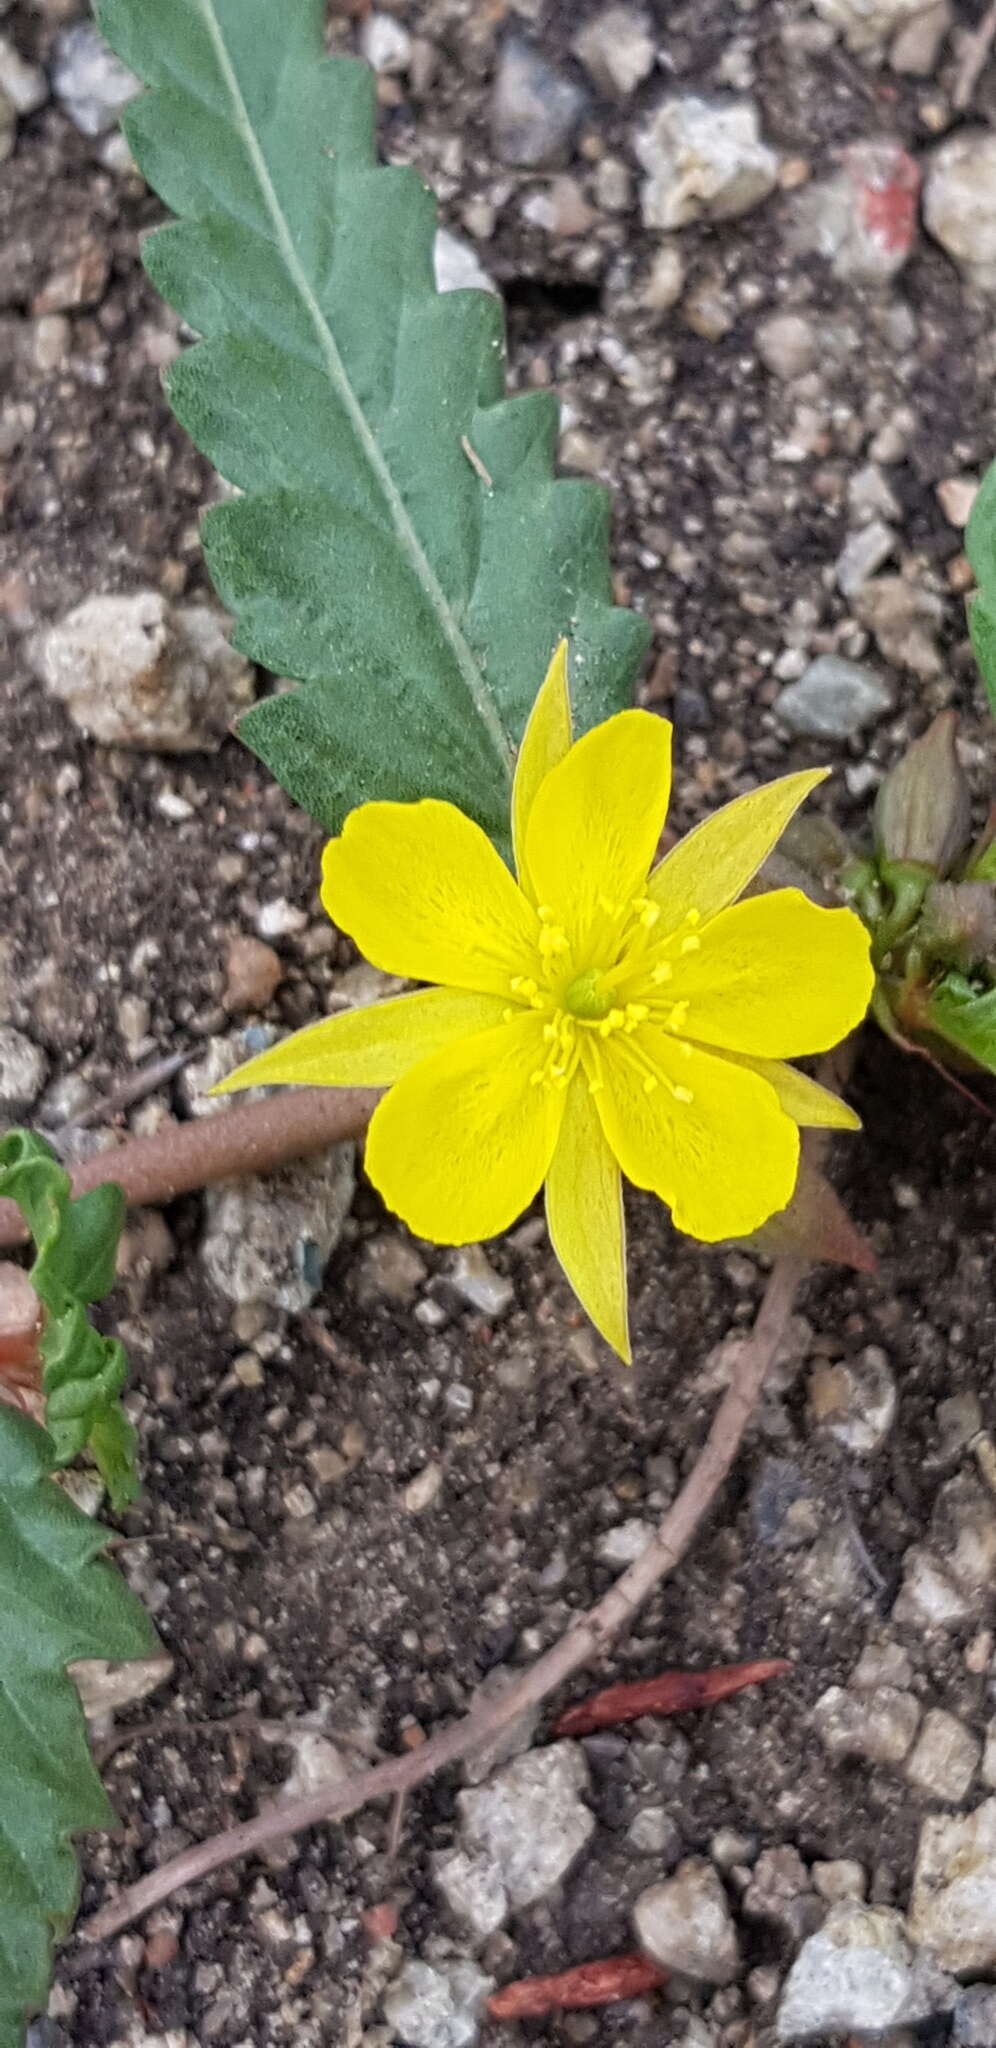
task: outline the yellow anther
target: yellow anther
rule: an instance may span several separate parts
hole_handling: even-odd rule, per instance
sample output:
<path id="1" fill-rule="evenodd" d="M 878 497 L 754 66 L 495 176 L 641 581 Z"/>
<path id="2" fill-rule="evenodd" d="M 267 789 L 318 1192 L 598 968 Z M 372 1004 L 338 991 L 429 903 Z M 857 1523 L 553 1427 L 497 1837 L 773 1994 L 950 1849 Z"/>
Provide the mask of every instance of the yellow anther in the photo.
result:
<path id="1" fill-rule="evenodd" d="M 646 1021 L 649 1015 L 649 1010 L 647 1006 L 641 1003 L 630 1002 L 626 1005 L 625 1014 L 625 1028 L 628 1032 L 632 1032 L 641 1024 Z"/>
<path id="2" fill-rule="evenodd" d="M 669 963 L 661 962 L 651 971 L 650 979 L 654 985 L 660 986 L 670 981 L 673 977 L 673 968 Z"/>
<path id="3" fill-rule="evenodd" d="M 532 978 L 517 975 L 511 979 L 510 986 L 512 993 L 518 995 L 528 1002 L 532 1002 L 539 992 L 536 982 Z"/>
<path id="4" fill-rule="evenodd" d="M 674 1031 L 680 1031 L 683 1027 L 687 1018 L 689 1007 L 688 1001 L 683 999 L 674 1005 L 671 1011 L 669 1021 L 670 1028 Z"/>
<path id="5" fill-rule="evenodd" d="M 659 1084 L 656 1075 L 652 1074 L 647 1074 L 644 1079 L 643 1083 L 644 1093 L 650 1094 L 655 1091 Z"/>
<path id="6" fill-rule="evenodd" d="M 544 1070 L 541 1068 L 532 1072 L 529 1077 L 531 1086 L 541 1086 L 545 1078 Z"/>
<path id="7" fill-rule="evenodd" d="M 683 1086 L 675 1085 L 672 1090 L 675 1100 L 682 1104 L 687 1105 L 692 1103 L 694 1099 L 693 1092 Z"/>
<path id="8" fill-rule="evenodd" d="M 650 930 L 658 922 L 660 915 L 660 907 L 648 897 L 634 899 L 632 907 L 638 918 L 640 923 L 645 929 Z"/>
<path id="9" fill-rule="evenodd" d="M 515 1021 L 517 1013 L 513 1007 L 509 1006 L 502 1011 L 502 1021 L 507 1024 Z"/>
<path id="10" fill-rule="evenodd" d="M 701 939 L 696 936 L 688 936 L 681 942 L 680 951 L 682 955 L 688 955 L 698 951 L 701 947 Z"/>
<path id="11" fill-rule="evenodd" d="M 685 913 L 684 922 L 694 927 L 701 923 L 701 913 L 696 909 L 691 909 Z"/>

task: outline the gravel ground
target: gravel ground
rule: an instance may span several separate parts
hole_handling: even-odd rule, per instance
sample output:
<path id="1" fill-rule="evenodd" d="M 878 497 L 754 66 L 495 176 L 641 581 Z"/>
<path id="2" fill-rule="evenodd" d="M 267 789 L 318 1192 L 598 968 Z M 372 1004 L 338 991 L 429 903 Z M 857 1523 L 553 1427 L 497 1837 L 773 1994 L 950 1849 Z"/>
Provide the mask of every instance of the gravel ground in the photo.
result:
<path id="1" fill-rule="evenodd" d="M 837 1183 L 880 1256 L 874 1279 L 826 1271 L 813 1279 L 720 1514 L 605 1668 L 619 1678 L 767 1654 L 792 1658 L 791 1677 L 707 1713 L 547 1748 L 548 1728 L 477 1795 L 450 1774 L 409 1801 L 396 1854 L 379 1808 L 224 1873 L 104 1948 L 69 1945 L 32 2048 L 550 2044 L 763 2048 L 779 2008 L 791 2038 L 996 2041 L 996 1751 L 993 1583 L 996 1513 L 972 1440 L 993 1418 L 992 1125 L 926 1068 L 905 1063 L 869 1031 L 852 1088 L 867 1134 L 837 1147 Z M 640 10 L 413 0 L 406 10 L 329 22 L 335 48 L 362 47 L 378 66 L 385 150 L 418 163 L 440 194 L 444 222 L 507 300 L 514 382 L 553 385 L 563 401 L 563 462 L 614 486 L 619 589 L 654 622 L 643 699 L 676 721 L 679 825 L 762 778 L 827 759 L 836 773 L 822 800 L 842 826 L 859 829 L 882 771 L 942 705 L 960 709 L 964 760 L 982 802 L 994 749 L 965 637 L 963 534 L 972 487 L 994 451 L 992 305 L 986 235 L 996 259 L 995 64 L 956 111 L 956 71 L 981 4 L 904 11 L 902 0 L 685 0 Z M 644 1198 L 630 1202 L 635 1368 L 619 1369 L 577 1314 L 535 1217 L 470 1261 L 406 1239 L 344 1157 L 328 1168 L 135 1218 L 111 1318 L 129 1346 L 146 1487 L 118 1554 L 175 1663 L 156 1696 L 118 1713 L 106 1773 L 123 1832 L 87 1848 L 86 1903 L 274 1794 L 440 1727 L 492 1673 L 525 1664 L 610 1582 L 688 1471 L 723 1379 L 722 1339 L 750 1323 L 763 1276 L 742 1252 L 692 1248 Z M 254 1042 L 377 991 L 316 902 L 318 835 L 223 728 L 245 678 L 213 650 L 191 676 L 189 610 L 206 602 L 197 517 L 221 488 L 165 411 L 158 380 L 179 339 L 138 266 L 140 235 L 160 214 L 109 129 L 115 84 L 80 40 L 76 0 L 14 0 L 0 26 L 0 392 L 0 612 L 3 708 L 0 1107 L 59 1129 L 150 1057 L 191 1048 L 202 1063 L 129 1113 L 66 1139 L 72 1154 L 201 1106 L 197 1090 Z M 509 2028 L 479 2019 L 489 1984 L 630 1947 L 635 1900 L 641 1927 L 681 1971 L 664 1996 Z M 129 633 L 160 636 L 163 704 L 129 698 Z M 79 729 L 110 680 L 86 668 L 94 644 L 108 648 L 125 725 L 96 739 Z M 131 604 L 69 642 L 47 631 L 98 594 Z M 187 752 L 123 748 L 138 716 L 162 716 Z M 959 1854 L 982 1869 L 978 1898 L 949 1900 Z M 874 1957 L 856 1990 L 841 1993 L 841 1950 Z M 912 204 L 917 173 L 927 174 L 927 234 Z"/>

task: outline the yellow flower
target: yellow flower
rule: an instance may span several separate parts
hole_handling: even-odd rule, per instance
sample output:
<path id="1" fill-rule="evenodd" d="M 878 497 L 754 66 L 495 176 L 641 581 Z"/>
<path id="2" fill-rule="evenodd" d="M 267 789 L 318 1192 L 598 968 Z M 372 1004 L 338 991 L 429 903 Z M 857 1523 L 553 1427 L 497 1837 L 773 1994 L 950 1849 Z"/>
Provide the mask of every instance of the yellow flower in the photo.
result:
<path id="1" fill-rule="evenodd" d="M 670 726 L 644 710 L 623 711 L 572 743 L 565 646 L 560 646 L 534 707 L 516 766 L 512 820 L 517 882 L 481 829 L 448 802 L 372 802 L 356 809 L 324 853 L 322 900 L 330 915 L 379 969 L 439 985 L 317 1023 L 245 1065 L 223 1088 L 273 1083 L 386 1086 L 367 1135 L 366 1170 L 386 1202 L 416 1234 L 445 1244 L 487 1239 L 510 1227 L 544 1183 L 551 1241 L 570 1282 L 591 1319 L 624 1359 L 629 1357 L 621 1174 L 661 1197 L 679 1229 L 708 1242 L 748 1235 L 789 1202 L 796 1182 L 800 1125 L 858 1126 L 849 1108 L 783 1060 L 829 1049 L 862 1018 L 873 990 L 867 933 L 850 910 L 822 910 L 791 888 L 736 903 L 800 803 L 827 771 L 795 773 L 732 802 L 652 866 L 670 795 Z"/>

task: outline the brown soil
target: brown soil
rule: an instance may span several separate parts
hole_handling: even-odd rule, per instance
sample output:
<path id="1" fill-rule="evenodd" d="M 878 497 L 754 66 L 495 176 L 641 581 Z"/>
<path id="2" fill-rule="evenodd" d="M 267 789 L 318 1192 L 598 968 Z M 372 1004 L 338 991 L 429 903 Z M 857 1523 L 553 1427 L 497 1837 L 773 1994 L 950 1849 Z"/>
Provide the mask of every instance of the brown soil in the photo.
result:
<path id="1" fill-rule="evenodd" d="M 681 1242 L 652 1201 L 630 1202 L 635 1369 L 625 1374 L 592 1339 L 531 1222 L 489 1253 L 514 1286 L 514 1307 L 493 1327 L 461 1306 L 446 1278 L 448 1256 L 422 1246 L 445 1321 L 430 1334 L 408 1307 L 359 1307 L 355 1282 L 363 1241 L 390 1225 L 364 1186 L 311 1322 L 268 1315 L 262 1384 L 245 1386 L 231 1368 L 247 1344 L 199 1264 L 200 1202 L 173 1207 L 165 1271 L 136 1267 L 109 1309 L 130 1347 L 145 1487 L 120 1557 L 177 1663 L 173 1687 L 134 1712 L 138 1735 L 107 1766 L 123 1834 L 88 1846 L 87 1904 L 195 1837 L 250 1813 L 288 1773 L 288 1752 L 220 1724 L 233 1712 L 288 1723 L 319 1712 L 329 1733 L 395 1749 L 407 1729 L 438 1727 L 496 1664 L 526 1661 L 609 1582 L 592 1544 L 613 1523 L 654 1513 L 692 1459 L 716 1395 L 706 1362 L 719 1339 L 751 1318 L 761 1277 L 746 1255 Z M 438 0 L 408 9 L 409 24 L 446 49 L 433 85 L 385 110 L 385 144 L 442 186 L 445 218 L 463 232 L 475 199 L 495 200 L 496 231 L 480 254 L 509 296 L 514 376 L 555 383 L 602 450 L 616 492 L 619 572 L 657 628 L 655 704 L 677 718 L 680 823 L 752 781 L 826 754 L 789 739 L 769 714 L 785 620 L 806 599 L 827 627 L 847 614 L 827 572 L 846 533 L 846 484 L 877 425 L 900 404 L 916 415 L 907 456 L 888 472 L 902 502 L 902 546 L 944 596 L 949 671 L 938 684 L 896 674 L 898 712 L 864 740 L 829 749 L 838 769 L 888 762 L 942 701 L 958 703 L 980 792 L 993 747 L 945 565 L 961 548 L 934 495 L 940 478 L 985 464 L 992 452 L 992 308 L 973 305 L 940 249 L 923 239 L 900 281 L 881 292 L 835 281 L 817 258 L 788 254 L 782 198 L 722 230 L 682 236 L 691 280 L 715 278 L 737 309 L 732 329 L 714 344 L 637 302 L 652 248 L 633 206 L 574 243 L 523 223 L 517 193 L 546 179 L 508 176 L 490 155 L 485 109 L 502 9 Z M 176 329 L 138 267 L 138 238 L 159 211 L 139 183 L 105 169 L 54 103 L 26 121 L 0 180 L 0 399 L 32 408 L 23 439 L 0 474 L 7 504 L 0 601 L 7 628 L 0 807 L 5 885 L 0 971 L 9 1017 L 93 1098 L 128 1070 L 121 998 L 148 1001 L 148 1039 L 164 1054 L 220 1029 L 225 944 L 277 896 L 305 909 L 308 929 L 280 942 L 287 974 L 269 1016 L 283 1030 L 319 1013 L 350 952 L 317 950 L 316 833 L 237 743 L 182 761 L 111 753 L 82 740 L 32 677 L 24 646 L 31 631 L 95 590 L 202 589 L 196 522 L 213 481 L 165 410 L 158 379 Z M 807 1712 L 827 1684 L 844 1681 L 896 1594 L 904 1551 L 924 1534 L 939 1487 L 958 1465 L 938 1452 L 937 1402 L 971 1390 L 991 1424 L 994 1309 L 990 1278 L 993 1128 L 926 1069 L 905 1063 L 869 1030 L 852 1089 L 866 1137 L 837 1147 L 837 1183 L 880 1254 L 873 1280 L 824 1271 L 807 1286 L 786 1369 L 703 1541 L 605 1668 L 618 1677 L 771 1653 L 793 1658 L 792 1679 L 651 1736 L 590 1741 L 598 1832 L 564 1891 L 524 1916 L 488 1952 L 498 1979 L 626 1947 L 628 1904 L 661 1867 L 626 1844 L 625 1828 L 656 1783 L 689 1853 L 733 1827 L 760 1848 L 791 1841 L 806 1859 L 858 1858 L 876 1899 L 905 1903 L 922 1802 L 898 1775 L 826 1761 Z M 394 1863 L 381 1810 L 216 1877 L 150 1926 L 97 1950 L 70 1945 L 61 1960 L 51 2043 L 354 2043 L 377 2022 L 378 1959 L 362 1929 L 365 1907 L 395 1901 L 402 1949 L 415 1954 L 449 1931 L 428 1878 L 429 1855 L 452 1840 L 455 1782 L 449 1775 L 411 1801 Z M 922 154 L 933 138 L 924 108 L 944 87 L 789 49 L 782 32 L 803 1 L 680 0 L 658 14 L 679 86 L 713 90 L 734 29 L 750 44 L 768 137 L 825 173 L 839 144 L 887 129 Z M 885 1347 L 900 1384 L 900 1416 L 882 1454 L 842 1467 L 806 1421 L 806 1358 L 854 1356 L 870 1341 Z M 824 448 L 791 468 L 776 459 L 792 407 L 753 349 L 755 322 L 783 299 L 839 331 L 819 369 L 829 416 Z M 72 312 L 65 359 L 39 370 L 31 301 L 84 235 L 96 238 L 110 265 L 97 305 Z M 965 1645 L 992 1618 L 982 1607 L 971 1628 L 908 1639 L 923 1700 L 951 1708 L 981 1733 L 991 1710 L 988 1677 L 967 1667 Z M 687 2010 L 644 2005 L 524 2028 L 521 2039 L 656 2047 L 686 2039 Z M 774 1459 L 791 1461 L 818 1528 L 800 1548 L 785 1548 L 763 1503 Z M 606 336 L 662 358 L 659 396 L 638 407 L 598 352 Z M 662 89 L 659 73 L 622 113 L 596 101 L 587 134 L 631 163 L 631 134 Z M 46 57 L 55 23 L 18 0 L 3 25 L 25 53 Z M 421 1515 L 405 1511 L 404 1485 L 431 1460 L 443 1470 L 437 1501 Z M 748 1963 L 785 1960 L 792 1946 L 769 1926 L 743 1924 Z M 577 10 L 540 9 L 543 47 L 564 60 Z M 745 2007 L 714 2002 L 706 2040 L 745 2043 Z M 320 1485 L 307 1452 L 345 1446 L 345 1476 Z M 839 772 L 827 800 L 845 827 L 865 814 Z M 914 309 L 916 340 L 896 343 L 895 306 Z M 750 560 L 723 545 L 736 531 L 760 537 Z M 167 789 L 192 806 L 179 823 L 159 807 Z M 317 1505 L 301 1517 L 287 1503 L 303 1480 Z M 855 1523 L 873 1560 L 873 1581 L 849 1533 Z"/>

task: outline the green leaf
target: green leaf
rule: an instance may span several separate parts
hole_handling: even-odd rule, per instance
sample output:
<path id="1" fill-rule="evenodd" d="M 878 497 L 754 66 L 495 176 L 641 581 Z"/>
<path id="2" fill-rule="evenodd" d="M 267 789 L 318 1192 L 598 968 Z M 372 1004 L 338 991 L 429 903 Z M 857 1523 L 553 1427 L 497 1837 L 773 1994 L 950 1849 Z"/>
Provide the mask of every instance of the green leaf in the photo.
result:
<path id="1" fill-rule="evenodd" d="M 968 622 L 972 647 L 985 689 L 991 712 L 996 716 L 996 588 L 994 588 L 992 608 L 982 595 L 975 596 L 968 605 Z"/>
<path id="2" fill-rule="evenodd" d="M 965 533 L 965 548 L 980 590 L 985 595 L 996 598 L 996 462 L 993 462 L 984 476 L 974 500 Z"/>
<path id="3" fill-rule="evenodd" d="M 79 1883 L 70 1836 L 81 1830 L 114 1826 L 115 1819 L 90 1758 L 81 1706 L 65 1665 L 79 1658 L 132 1659 L 153 1654 L 158 1646 L 149 1623 L 117 1572 L 98 1558 L 108 1532 L 82 1515 L 50 1477 L 56 1456 L 48 1435 L 0 1403 L 0 2048 L 22 2048 L 26 2019 L 46 2001 L 53 1938 L 65 1933 L 76 1910 Z"/>
<path id="4" fill-rule="evenodd" d="M 58 1465 L 66 1465 L 89 1444 L 116 1513 L 126 1507 L 138 1494 L 134 1431 L 118 1405 L 127 1377 L 127 1359 L 121 1344 L 100 1334 L 89 1322 L 84 1306 L 103 1297 L 114 1284 L 116 1251 L 125 1213 L 124 1197 L 119 1187 L 109 1183 L 73 1201 L 69 1179 L 46 1142 L 31 1132 L 13 1131 L 0 1141 L 0 1194 L 18 1203 L 38 1252 L 29 1277 L 47 1313 L 40 1343 L 47 1422 Z"/>
<path id="5" fill-rule="evenodd" d="M 925 1014 L 927 1027 L 989 1072 L 996 1073 L 996 989 L 978 990 L 962 974 L 950 973 L 933 992 Z"/>
<path id="6" fill-rule="evenodd" d="M 606 494 L 595 483 L 554 478 L 558 403 L 549 391 L 507 399 L 502 309 L 489 292 L 436 292 L 432 264 L 436 205 L 415 170 L 376 164 L 374 78 L 360 62 L 323 58 L 324 0 L 98 0 L 97 17 L 108 41 L 152 89 L 127 112 L 125 131 L 145 175 L 179 219 L 146 242 L 145 264 L 159 289 L 203 340 L 170 369 L 168 395 L 191 437 L 242 496 L 211 511 L 203 526 L 208 564 L 244 652 L 302 686 L 251 709 L 238 730 L 294 797 L 332 832 L 356 803 L 375 797 L 448 797 L 507 843 L 510 765 L 557 638 L 570 637 L 572 701 L 581 730 L 626 704 L 648 636 L 645 621 L 612 606 Z"/>

